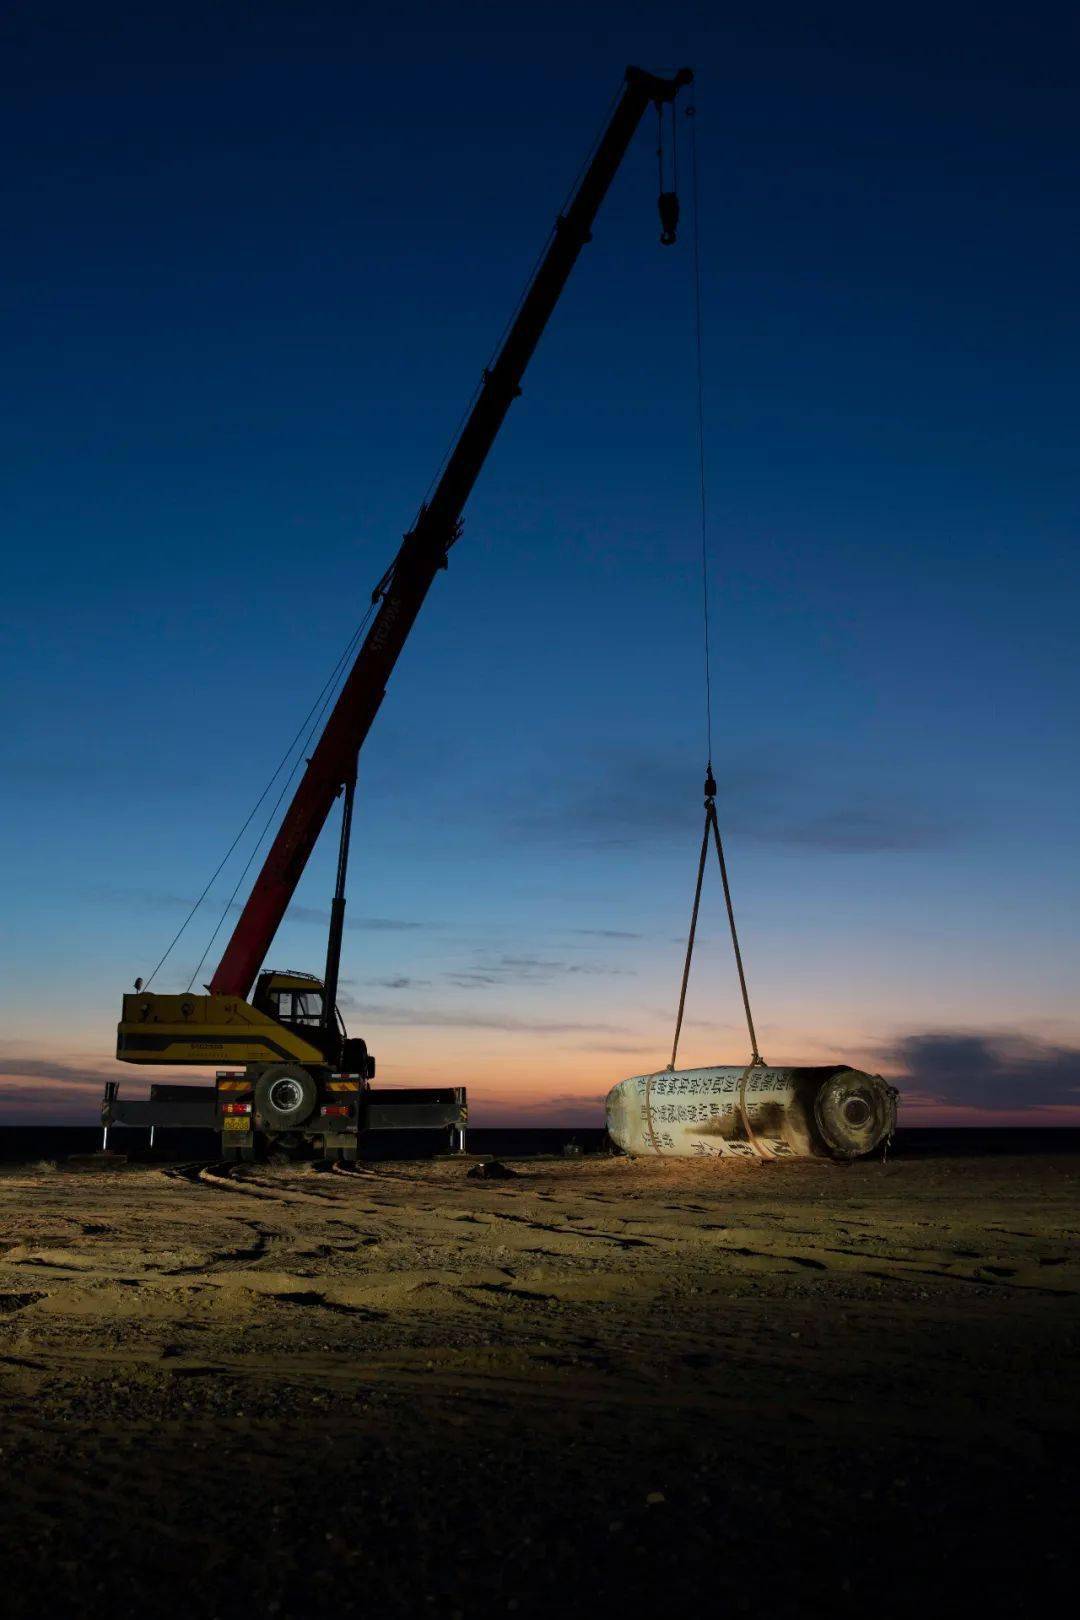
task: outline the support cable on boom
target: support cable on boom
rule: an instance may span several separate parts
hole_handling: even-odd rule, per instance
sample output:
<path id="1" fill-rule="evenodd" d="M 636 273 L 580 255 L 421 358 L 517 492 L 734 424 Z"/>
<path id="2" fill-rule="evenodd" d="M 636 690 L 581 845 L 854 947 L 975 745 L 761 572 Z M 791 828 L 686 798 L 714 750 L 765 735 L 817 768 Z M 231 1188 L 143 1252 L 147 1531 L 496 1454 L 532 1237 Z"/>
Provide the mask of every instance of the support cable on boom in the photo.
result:
<path id="1" fill-rule="evenodd" d="M 311 720 L 313 711 L 309 710 L 308 718 L 311 722 L 300 750 L 238 878 L 213 931 L 186 987 L 190 991 L 233 905 L 245 878 L 277 817 L 281 805 L 320 728 L 327 709 L 336 696 L 345 675 L 350 653 L 362 636 L 375 610 L 375 600 L 353 635 L 335 670 L 320 695 L 321 705 Z"/>
<path id="2" fill-rule="evenodd" d="M 310 740 L 312 719 L 317 724 L 341 679 L 373 613 L 373 607 L 353 632 L 330 674 L 240 828 L 192 907 L 148 977 L 143 981 L 142 988 L 147 990 L 203 904 L 286 765 L 303 738 Z M 208 944 L 187 988 L 189 989 L 210 948 Z M 294 779 L 296 764 L 286 781 L 286 787 Z M 265 826 L 256 845 L 256 850 L 265 836 Z M 274 814 L 284 794 L 284 788 L 275 805 Z"/>
<path id="3" fill-rule="evenodd" d="M 722 881 L 726 910 L 752 1054 L 748 1070 L 762 1065 L 739 942 L 726 863 L 715 804 L 717 789 L 712 763 L 713 746 L 706 479 L 704 417 L 704 368 L 703 361 L 698 163 L 695 106 L 686 108 L 690 127 L 694 307 L 702 592 L 703 609 L 704 675 L 707 764 L 704 788 L 705 819 L 669 1069 L 675 1070 L 697 929 L 703 883 L 710 839 L 715 847 Z"/>

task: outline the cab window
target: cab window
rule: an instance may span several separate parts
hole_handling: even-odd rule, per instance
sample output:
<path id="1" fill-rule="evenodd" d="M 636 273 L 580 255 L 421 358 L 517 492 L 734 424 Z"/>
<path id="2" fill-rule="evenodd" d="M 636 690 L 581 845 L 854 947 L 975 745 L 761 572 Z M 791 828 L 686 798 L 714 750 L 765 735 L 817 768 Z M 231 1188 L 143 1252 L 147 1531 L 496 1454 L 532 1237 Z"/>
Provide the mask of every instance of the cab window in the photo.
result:
<path id="1" fill-rule="evenodd" d="M 275 990 L 270 995 L 272 1014 L 281 1022 L 312 1026 L 321 1024 L 323 999 L 321 992 L 309 991 Z"/>
<path id="2" fill-rule="evenodd" d="M 321 993 L 308 991 L 302 992 L 296 991 L 293 995 L 293 1021 L 300 1024 L 317 1025 L 321 1022 L 322 1016 L 323 999 Z"/>

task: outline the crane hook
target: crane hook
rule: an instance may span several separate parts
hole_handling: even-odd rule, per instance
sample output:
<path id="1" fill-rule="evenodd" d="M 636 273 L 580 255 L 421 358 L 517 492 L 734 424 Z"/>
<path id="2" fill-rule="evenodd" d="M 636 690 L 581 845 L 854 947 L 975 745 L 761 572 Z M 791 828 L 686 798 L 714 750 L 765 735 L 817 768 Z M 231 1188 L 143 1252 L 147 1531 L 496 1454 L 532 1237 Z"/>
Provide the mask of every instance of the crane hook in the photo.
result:
<path id="1" fill-rule="evenodd" d="M 676 241 L 680 210 L 678 194 L 677 129 L 672 108 L 671 160 L 670 165 L 670 189 L 666 189 L 665 157 L 664 103 L 659 98 L 656 102 L 657 124 L 658 205 L 661 227 L 660 241 L 662 245 L 673 245 Z"/>
<path id="2" fill-rule="evenodd" d="M 673 190 L 659 193 L 658 204 L 661 226 L 660 242 L 663 246 L 675 244 L 680 212 L 679 196 Z"/>

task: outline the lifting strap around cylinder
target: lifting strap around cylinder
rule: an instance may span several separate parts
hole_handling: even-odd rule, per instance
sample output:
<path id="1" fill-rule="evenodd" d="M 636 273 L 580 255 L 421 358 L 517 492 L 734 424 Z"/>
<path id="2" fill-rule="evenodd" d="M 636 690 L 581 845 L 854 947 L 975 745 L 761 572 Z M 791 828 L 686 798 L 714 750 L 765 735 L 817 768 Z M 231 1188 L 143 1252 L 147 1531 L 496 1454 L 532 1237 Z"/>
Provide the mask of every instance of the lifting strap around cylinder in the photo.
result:
<path id="1" fill-rule="evenodd" d="M 715 845 L 721 876 L 729 926 L 751 1047 L 751 1067 L 762 1066 L 763 1060 L 759 1051 L 737 931 L 727 869 L 715 806 L 716 785 L 710 761 L 707 767 L 705 786 L 705 820 L 673 1042 L 672 1053 L 669 1069 L 675 1069 L 696 934 L 702 889 L 710 837 Z M 745 1124 L 745 1104 L 743 1110 Z"/>

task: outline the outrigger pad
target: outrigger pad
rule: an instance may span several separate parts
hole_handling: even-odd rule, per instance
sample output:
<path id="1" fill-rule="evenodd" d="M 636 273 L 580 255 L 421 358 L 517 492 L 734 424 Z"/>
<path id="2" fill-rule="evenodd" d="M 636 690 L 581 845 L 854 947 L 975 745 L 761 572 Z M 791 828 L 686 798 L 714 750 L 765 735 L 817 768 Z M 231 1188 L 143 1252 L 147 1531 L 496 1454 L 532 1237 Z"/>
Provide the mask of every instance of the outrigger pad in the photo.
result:
<path id="1" fill-rule="evenodd" d="M 501 1180 L 515 1178 L 519 1173 L 497 1160 L 475 1163 L 467 1172 L 467 1179 Z"/>

